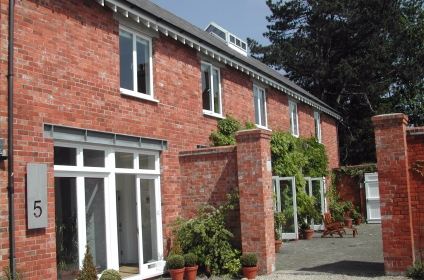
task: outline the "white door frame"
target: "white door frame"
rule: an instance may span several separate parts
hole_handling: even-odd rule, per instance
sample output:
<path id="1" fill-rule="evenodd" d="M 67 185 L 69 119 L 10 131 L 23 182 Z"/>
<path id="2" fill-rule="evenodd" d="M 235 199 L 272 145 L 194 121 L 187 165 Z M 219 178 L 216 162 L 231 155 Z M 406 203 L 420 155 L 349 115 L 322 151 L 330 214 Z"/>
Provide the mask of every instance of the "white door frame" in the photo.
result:
<path id="1" fill-rule="evenodd" d="M 327 207 L 325 197 L 325 191 L 326 193 L 325 186 L 325 182 L 324 177 L 305 177 L 305 179 L 307 183 L 307 190 L 305 187 L 305 192 L 306 190 L 309 195 L 309 196 L 313 196 L 313 187 L 312 183 L 315 181 L 319 181 L 320 187 L 320 192 L 321 196 L 320 197 L 321 207 L 320 212 L 321 210 L 321 217 L 326 211 Z M 323 225 L 322 220 L 318 221 L 314 221 L 313 228 L 315 230 L 324 230 L 325 228 L 324 223 Z"/>
<path id="2" fill-rule="evenodd" d="M 288 232 L 290 233 L 283 232 L 282 233 L 280 229 L 281 237 L 281 239 L 298 239 L 298 228 L 297 211 L 296 190 L 295 177 L 285 177 L 273 176 L 272 179 L 273 179 L 274 191 L 276 194 L 276 204 L 274 204 L 274 210 L 280 212 L 282 211 L 281 208 L 280 183 L 280 181 L 291 181 L 292 192 L 293 196 L 293 210 L 294 228 L 294 232 Z"/>

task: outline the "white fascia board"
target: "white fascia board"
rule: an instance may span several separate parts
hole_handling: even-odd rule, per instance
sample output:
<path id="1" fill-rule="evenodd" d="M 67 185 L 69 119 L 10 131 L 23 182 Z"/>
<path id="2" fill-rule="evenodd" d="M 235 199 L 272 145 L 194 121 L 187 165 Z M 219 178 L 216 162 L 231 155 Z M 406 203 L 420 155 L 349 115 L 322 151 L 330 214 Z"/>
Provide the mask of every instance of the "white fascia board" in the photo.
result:
<path id="1" fill-rule="evenodd" d="M 128 12 L 131 18 L 137 18 L 148 27 L 161 32 L 168 36 L 169 35 L 173 37 L 173 38 L 191 46 L 193 44 L 198 51 L 202 51 L 220 61 L 222 60 L 230 65 L 239 69 L 241 65 L 236 61 L 212 49 L 206 45 L 196 41 L 196 39 L 183 34 L 173 28 L 162 23 L 142 12 L 133 10 L 128 3 L 119 2 L 116 0 L 94 0 L 103 6 L 106 5 L 117 13 L 118 7 Z M 283 84 L 278 83 L 260 74 L 246 65 L 243 65 L 242 68 L 253 77 L 257 77 L 258 80 L 264 81 L 270 83 L 275 88 L 299 100 L 303 99 L 305 103 L 308 102 L 312 104 L 311 106 L 337 119 L 341 119 L 341 116 L 325 108 L 314 101 L 288 88 Z"/>

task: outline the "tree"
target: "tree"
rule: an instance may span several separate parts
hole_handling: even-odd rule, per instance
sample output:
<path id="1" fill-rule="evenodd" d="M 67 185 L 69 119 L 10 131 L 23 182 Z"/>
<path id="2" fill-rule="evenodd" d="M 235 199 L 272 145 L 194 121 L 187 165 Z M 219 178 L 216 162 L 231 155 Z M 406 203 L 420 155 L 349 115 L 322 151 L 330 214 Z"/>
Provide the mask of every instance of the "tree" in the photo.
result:
<path id="1" fill-rule="evenodd" d="M 399 58 L 409 43 L 404 41 L 399 47 L 399 35 L 409 23 L 409 32 L 419 27 L 410 20 L 414 17 L 404 16 L 414 7 L 419 11 L 419 1 L 411 0 L 385 0 L 353 0 L 349 1 L 333 0 L 306 0 L 276 1 L 268 0 L 266 3 L 273 14 L 267 17 L 270 24 L 265 35 L 272 44 L 264 47 L 248 37 L 248 42 L 252 56 L 278 70 L 283 68 L 286 72 L 286 76 L 340 112 L 343 118 L 339 126 L 339 139 L 342 163 L 347 164 L 356 164 L 369 161 L 375 161 L 374 135 L 370 118 L 374 115 L 392 112 L 404 112 L 406 107 L 393 105 L 403 98 L 406 104 L 410 99 L 402 92 L 393 90 L 403 86 L 406 80 L 398 79 L 400 66 L 406 62 Z M 413 65 L 422 69 L 421 64 L 416 60 Z M 417 42 L 424 42 L 424 37 L 417 36 Z M 423 80 L 422 74 L 416 74 L 417 80 Z M 409 6 L 404 3 L 416 3 Z M 369 142 L 364 145 L 363 139 Z"/>

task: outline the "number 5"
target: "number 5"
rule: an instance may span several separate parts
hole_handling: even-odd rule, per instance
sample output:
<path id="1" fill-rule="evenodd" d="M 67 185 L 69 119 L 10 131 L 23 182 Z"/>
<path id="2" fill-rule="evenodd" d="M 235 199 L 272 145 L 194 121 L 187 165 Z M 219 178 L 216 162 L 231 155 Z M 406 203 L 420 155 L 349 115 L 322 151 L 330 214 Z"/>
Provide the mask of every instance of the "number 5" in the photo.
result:
<path id="1" fill-rule="evenodd" d="M 37 200 L 35 201 L 34 202 L 34 210 L 38 209 L 39 210 L 39 214 L 37 215 L 35 212 L 34 215 L 37 219 L 38 218 L 41 216 L 42 212 L 42 208 L 39 206 L 37 206 L 37 203 L 41 203 L 41 200 Z"/>

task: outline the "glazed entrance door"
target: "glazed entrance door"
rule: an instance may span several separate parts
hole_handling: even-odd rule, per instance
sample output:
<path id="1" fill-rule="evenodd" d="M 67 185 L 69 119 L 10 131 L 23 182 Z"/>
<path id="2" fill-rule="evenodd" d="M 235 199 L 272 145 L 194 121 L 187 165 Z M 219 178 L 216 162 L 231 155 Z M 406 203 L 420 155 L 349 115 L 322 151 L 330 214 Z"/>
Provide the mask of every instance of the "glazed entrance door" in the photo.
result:
<path id="1" fill-rule="evenodd" d="M 319 177 L 315 178 L 309 177 L 305 177 L 307 184 L 306 190 L 309 195 L 315 197 L 316 201 L 315 209 L 319 212 L 322 216 L 326 210 L 325 195 L 324 179 Z M 318 220 L 320 221 L 314 221 L 314 230 L 322 230 L 326 227 L 322 224 L 322 220 Z"/>
<path id="2" fill-rule="evenodd" d="M 275 210 L 279 211 L 284 213 L 286 217 L 286 225 L 281 229 L 281 233 L 282 239 L 298 239 L 297 212 L 296 194 L 295 177 L 283 177 L 273 176 L 273 185 L 274 191 L 276 195 L 276 203 L 274 206 Z"/>
<path id="3" fill-rule="evenodd" d="M 159 180 L 157 176 L 149 176 L 126 174 L 116 174 L 117 202 L 117 220 L 119 261 L 120 273 L 124 276 L 153 274 L 157 271 L 163 270 L 163 256 L 158 252 L 161 252 L 162 229 L 160 221 L 160 211 Z"/>

